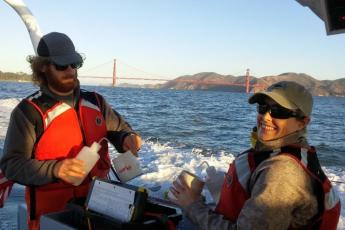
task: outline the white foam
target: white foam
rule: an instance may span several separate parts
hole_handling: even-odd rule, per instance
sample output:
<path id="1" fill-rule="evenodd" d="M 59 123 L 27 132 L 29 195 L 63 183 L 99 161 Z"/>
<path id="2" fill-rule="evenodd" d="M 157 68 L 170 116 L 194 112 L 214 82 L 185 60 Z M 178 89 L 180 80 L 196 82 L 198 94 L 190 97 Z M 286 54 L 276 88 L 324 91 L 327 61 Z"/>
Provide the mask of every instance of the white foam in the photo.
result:
<path id="1" fill-rule="evenodd" d="M 149 190 L 150 195 L 159 198 L 164 198 L 165 194 L 176 177 L 183 170 L 187 170 L 194 173 L 202 178 L 206 176 L 205 169 L 205 165 L 201 165 L 205 160 L 209 165 L 213 165 L 218 170 L 226 170 L 230 162 L 232 162 L 234 158 L 233 154 L 222 152 L 210 157 L 203 156 L 200 149 L 194 149 L 190 151 L 185 151 L 171 147 L 169 144 L 162 144 L 158 142 L 144 141 L 142 148 L 139 154 L 139 159 L 142 167 L 145 174 L 129 182 L 130 183 L 138 186 L 142 186 L 148 188 L 155 188 L 160 187 L 159 191 L 153 191 Z M 209 201 L 213 201 L 209 193 L 206 190 L 204 194 Z M 117 154 L 113 148 L 111 154 L 113 158 L 116 153 Z"/>
<path id="2" fill-rule="evenodd" d="M 4 139 L 6 135 L 8 123 L 10 118 L 11 113 L 15 106 L 19 103 L 21 99 L 14 98 L 11 98 L 7 99 L 0 99 L 0 139 Z"/>

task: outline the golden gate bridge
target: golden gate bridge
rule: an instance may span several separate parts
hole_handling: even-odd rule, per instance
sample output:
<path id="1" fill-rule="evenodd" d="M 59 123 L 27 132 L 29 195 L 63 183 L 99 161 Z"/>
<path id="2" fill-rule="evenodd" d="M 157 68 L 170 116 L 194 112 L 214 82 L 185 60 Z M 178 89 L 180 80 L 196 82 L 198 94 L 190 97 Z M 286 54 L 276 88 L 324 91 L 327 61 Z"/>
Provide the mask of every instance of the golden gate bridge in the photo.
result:
<path id="1" fill-rule="evenodd" d="M 124 77 L 118 76 L 117 69 L 117 62 L 115 58 L 113 61 L 113 66 L 112 77 L 102 77 L 92 76 L 94 77 L 83 76 L 83 78 L 91 78 L 98 79 L 96 78 L 105 79 L 112 79 L 111 87 L 116 87 L 118 83 L 118 80 L 128 80 L 133 81 L 131 80 L 144 81 L 151 81 L 168 82 L 170 81 L 176 83 L 180 82 L 185 83 L 196 83 L 199 85 L 209 85 L 230 86 L 237 86 L 244 87 L 246 93 L 250 93 L 250 89 L 253 87 L 260 87 L 260 88 L 264 87 L 263 85 L 255 84 L 251 84 L 250 81 L 250 70 L 246 69 L 245 77 L 245 81 L 243 83 L 229 82 L 222 80 L 203 80 L 181 79 L 170 79 L 158 78 L 136 77 Z M 143 72 L 145 71 L 140 71 Z"/>

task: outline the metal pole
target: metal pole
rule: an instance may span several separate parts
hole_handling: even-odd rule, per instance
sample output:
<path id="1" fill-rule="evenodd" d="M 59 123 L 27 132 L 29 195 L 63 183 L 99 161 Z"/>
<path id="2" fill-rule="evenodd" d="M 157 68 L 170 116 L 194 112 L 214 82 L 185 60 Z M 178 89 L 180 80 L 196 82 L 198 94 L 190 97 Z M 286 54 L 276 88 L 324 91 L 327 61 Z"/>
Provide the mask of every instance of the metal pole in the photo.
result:
<path id="1" fill-rule="evenodd" d="M 115 87 L 116 85 L 116 59 L 114 59 L 113 70 L 113 80 L 112 87 Z"/>
<path id="2" fill-rule="evenodd" d="M 30 37 L 34 50 L 34 51 L 37 55 L 37 48 L 39 41 L 42 36 L 40 29 L 35 17 L 33 15 L 29 9 L 24 3 L 22 0 L 3 0 L 14 9 L 21 18 L 25 25 L 29 33 Z"/>
<path id="3" fill-rule="evenodd" d="M 250 87 L 250 76 L 249 71 L 251 70 L 247 69 L 246 72 L 246 93 L 249 93 Z"/>

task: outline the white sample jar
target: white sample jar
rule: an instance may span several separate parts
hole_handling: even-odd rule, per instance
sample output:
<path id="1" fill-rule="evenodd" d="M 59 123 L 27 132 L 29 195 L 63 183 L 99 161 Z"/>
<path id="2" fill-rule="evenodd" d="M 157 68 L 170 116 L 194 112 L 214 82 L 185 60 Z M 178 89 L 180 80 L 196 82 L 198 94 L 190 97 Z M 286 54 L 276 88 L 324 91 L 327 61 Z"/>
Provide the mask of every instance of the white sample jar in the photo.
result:
<path id="1" fill-rule="evenodd" d="M 83 147 L 76 157 L 76 159 L 82 160 L 84 163 L 84 169 L 86 173 L 84 177 L 80 178 L 74 177 L 71 178 L 72 184 L 76 186 L 80 185 L 100 158 L 98 152 L 101 147 L 100 143 L 94 142 L 93 143 L 90 147 L 86 146 Z"/>

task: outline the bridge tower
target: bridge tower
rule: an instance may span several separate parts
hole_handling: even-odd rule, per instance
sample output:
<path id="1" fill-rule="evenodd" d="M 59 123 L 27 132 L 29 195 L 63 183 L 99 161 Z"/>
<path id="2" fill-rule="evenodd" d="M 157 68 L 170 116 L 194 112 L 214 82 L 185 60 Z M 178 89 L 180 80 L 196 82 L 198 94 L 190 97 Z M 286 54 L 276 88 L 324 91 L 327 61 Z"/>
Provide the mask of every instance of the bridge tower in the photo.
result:
<path id="1" fill-rule="evenodd" d="M 249 74 L 250 69 L 248 68 L 246 71 L 246 79 L 245 77 L 246 85 L 245 83 L 246 89 L 246 93 L 249 93 L 250 89 L 250 72 Z"/>
<path id="2" fill-rule="evenodd" d="M 113 78 L 112 87 L 115 87 L 116 85 L 116 59 L 114 59 L 113 70 Z"/>

